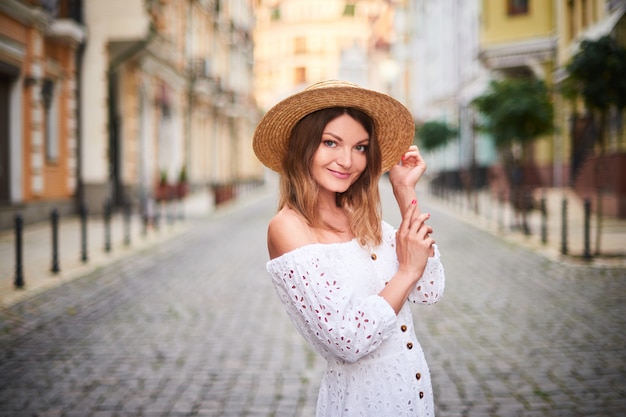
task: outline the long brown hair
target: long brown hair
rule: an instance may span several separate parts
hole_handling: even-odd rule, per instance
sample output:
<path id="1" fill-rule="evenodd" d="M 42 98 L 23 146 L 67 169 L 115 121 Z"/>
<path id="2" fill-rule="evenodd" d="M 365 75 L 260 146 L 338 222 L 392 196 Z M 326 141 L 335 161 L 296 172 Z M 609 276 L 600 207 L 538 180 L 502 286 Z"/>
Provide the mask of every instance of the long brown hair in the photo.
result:
<path id="1" fill-rule="evenodd" d="M 319 147 L 324 129 L 329 122 L 342 115 L 347 114 L 362 125 L 369 135 L 369 145 L 366 152 L 366 167 L 357 180 L 343 193 L 336 193 L 336 205 L 345 209 L 348 215 L 351 231 L 358 239 L 361 245 L 377 245 L 381 243 L 381 210 L 378 183 L 381 173 L 381 154 L 372 120 L 365 112 L 352 108 L 329 108 L 313 112 L 301 119 L 292 130 L 283 164 L 280 186 L 281 192 L 279 206 L 281 208 L 286 206 L 301 214 L 313 228 L 332 228 L 320 219 L 318 203 L 318 187 L 311 175 L 310 168 L 315 153 Z"/>

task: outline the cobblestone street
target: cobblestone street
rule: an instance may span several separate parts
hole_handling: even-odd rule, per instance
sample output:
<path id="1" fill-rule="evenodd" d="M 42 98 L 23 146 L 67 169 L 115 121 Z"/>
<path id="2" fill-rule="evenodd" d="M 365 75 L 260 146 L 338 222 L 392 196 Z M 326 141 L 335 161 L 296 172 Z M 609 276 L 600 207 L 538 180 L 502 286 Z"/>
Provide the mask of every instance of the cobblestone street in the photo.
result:
<path id="1" fill-rule="evenodd" d="M 218 213 L 171 240 L 0 311 L 0 417 L 227 416 L 261 417 L 313 416 L 323 360 L 307 349 L 284 313 L 265 270 L 265 229 L 275 207 L 275 195 L 269 194 L 229 211 Z M 507 243 L 456 218 L 425 198 L 421 208 L 432 213 L 434 235 L 441 249 L 447 278 L 446 294 L 441 302 L 431 307 L 413 306 L 416 330 L 431 367 L 438 417 L 481 416 L 575 416 L 618 417 L 626 414 L 626 273 L 624 269 L 567 265 L 552 261 L 513 244 Z M 391 205 L 385 210 L 387 220 L 397 226 L 397 209 Z M 389 190 L 383 190 L 383 197 L 389 202 Z"/>

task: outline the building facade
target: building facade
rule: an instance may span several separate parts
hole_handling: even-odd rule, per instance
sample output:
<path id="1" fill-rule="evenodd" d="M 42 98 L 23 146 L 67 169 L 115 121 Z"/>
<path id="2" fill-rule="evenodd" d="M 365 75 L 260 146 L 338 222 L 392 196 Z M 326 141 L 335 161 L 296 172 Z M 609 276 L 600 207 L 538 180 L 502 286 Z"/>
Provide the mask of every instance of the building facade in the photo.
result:
<path id="1" fill-rule="evenodd" d="M 377 0 L 321 0 L 317 1 L 303 0 L 260 0 L 256 2 L 255 57 L 256 98 L 262 110 L 266 110 L 281 99 L 316 82 L 329 79 L 340 79 L 383 92 L 392 92 L 398 76 L 398 69 L 391 50 L 392 45 L 397 43 L 394 37 L 394 9 L 401 2 Z"/>
<path id="2" fill-rule="evenodd" d="M 53 206 L 60 212 L 69 212 L 73 209 L 78 177 L 78 79 L 79 65 L 77 57 L 78 51 L 85 38 L 86 32 L 80 20 L 80 3 L 73 1 L 53 1 L 1 0 L 0 5 L 0 228 L 11 227 L 16 213 L 20 212 L 26 222 L 48 217 Z"/>
<path id="3" fill-rule="evenodd" d="M 264 171 L 252 152 L 251 137 L 259 115 L 254 97 L 252 36 L 254 17 L 251 0 L 0 0 L 0 228 L 11 228 L 16 213 L 21 213 L 27 223 L 47 219 L 52 207 L 64 214 L 74 213 L 85 204 L 92 214 L 102 212 L 106 204 L 119 205 L 131 204 L 142 210 L 161 200 L 199 195 L 207 201 L 207 209 L 216 202 L 218 192 L 221 200 L 233 197 L 238 183 L 261 179 Z"/>
<path id="4" fill-rule="evenodd" d="M 459 139 L 431 158 L 433 171 L 442 170 L 461 178 L 470 160 L 489 169 L 487 180 L 501 184 L 507 182 L 489 138 L 483 137 L 474 129 L 476 115 L 470 101 L 487 90 L 490 79 L 525 78 L 542 80 L 548 85 L 555 108 L 555 133 L 541 138 L 526 146 L 522 152 L 524 175 L 529 187 L 572 187 L 583 197 L 599 186 L 588 179 L 593 178 L 591 170 L 597 155 L 593 145 L 593 127 L 587 110 L 580 101 L 572 105 L 561 93 L 561 86 L 567 75 L 567 65 L 578 51 L 583 40 L 595 40 L 607 34 L 626 46 L 625 0 L 567 0 L 545 1 L 538 0 L 466 1 L 413 0 L 409 3 L 413 24 L 411 43 L 413 61 L 410 66 L 412 83 L 409 91 L 411 108 L 419 122 L 441 119 L 459 128 Z M 626 185 L 614 179 L 624 177 L 620 167 L 624 165 L 624 115 L 613 112 L 606 132 L 608 151 L 604 167 L 611 167 L 611 185 L 606 188 L 606 214 L 626 216 Z"/>
<path id="5" fill-rule="evenodd" d="M 489 81 L 489 72 L 477 58 L 480 50 L 480 24 L 481 4 L 479 0 L 410 0 L 409 11 L 411 26 L 409 65 L 412 81 L 408 92 L 410 107 L 418 124 L 434 120 L 442 121 L 456 128 L 460 135 L 444 149 L 435 150 L 430 156 L 429 174 L 433 176 L 451 174 L 458 179 L 460 171 L 468 171 L 476 166 L 485 167 L 494 163 L 496 156 L 493 147 L 488 139 L 474 130 L 475 120 L 475 112 L 470 102 L 485 89 Z"/>
<path id="6" fill-rule="evenodd" d="M 604 140 L 600 144 L 598 132 L 602 128 L 599 118 L 586 108 L 582 101 L 573 102 L 562 95 L 555 95 L 555 101 L 557 109 L 556 123 L 561 133 L 555 142 L 555 148 L 562 150 L 560 157 L 561 170 L 554 170 L 563 174 L 554 181 L 572 187 L 580 197 L 593 200 L 592 210 L 598 209 L 604 214 L 626 218 L 626 130 L 624 126 L 626 112 L 611 109 L 603 134 Z M 567 77 L 567 65 L 580 50 L 581 41 L 595 41 L 604 36 L 612 37 L 622 48 L 626 48 L 626 0 L 557 0 L 556 5 L 556 14 L 558 46 L 556 56 L 555 83 L 559 88 Z"/>
<path id="7" fill-rule="evenodd" d="M 556 35 L 554 2 L 532 0 L 516 1 L 511 0 L 495 2 L 483 0 L 481 16 L 479 61 L 490 71 L 490 79 L 518 78 L 540 80 L 550 87 L 553 85 L 552 75 L 555 69 L 555 64 L 557 41 Z M 518 180 L 524 192 L 531 193 L 534 188 L 554 183 L 552 179 L 555 159 L 554 138 L 551 134 L 526 144 L 515 153 L 522 160 L 516 163 L 519 167 Z M 492 185 L 499 184 L 494 189 L 501 193 L 506 193 L 514 173 L 509 171 L 501 164 L 496 164 L 491 171 Z"/>
<path id="8" fill-rule="evenodd" d="M 252 44 L 253 15 L 250 2 L 243 0 L 114 0 L 105 2 L 86 0 L 86 23 L 90 29 L 90 42 L 85 50 L 84 97 L 82 104 L 83 125 L 91 127 L 93 133 L 84 137 L 90 155 L 83 159 L 84 199 L 100 206 L 109 200 L 115 204 L 136 203 L 143 207 L 151 201 L 179 197 L 180 184 L 193 193 L 205 194 L 232 188 L 239 182 L 261 176 L 261 168 L 252 153 L 250 141 L 258 115 L 253 95 Z M 88 80 L 106 80 L 93 85 Z"/>

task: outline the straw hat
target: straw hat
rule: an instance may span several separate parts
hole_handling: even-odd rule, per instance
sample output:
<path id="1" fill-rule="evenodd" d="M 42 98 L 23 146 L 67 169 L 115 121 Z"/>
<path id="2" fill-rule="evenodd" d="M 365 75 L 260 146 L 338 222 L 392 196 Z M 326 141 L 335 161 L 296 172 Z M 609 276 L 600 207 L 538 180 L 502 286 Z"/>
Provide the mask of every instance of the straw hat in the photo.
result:
<path id="1" fill-rule="evenodd" d="M 346 82 L 332 80 L 314 84 L 303 91 L 286 98 L 270 109 L 263 117 L 256 128 L 253 139 L 253 149 L 260 161 L 269 168 L 277 172 L 282 172 L 282 160 L 288 148 L 288 141 L 292 130 L 299 120 L 312 112 L 326 108 L 337 107 L 352 107 L 363 111 L 372 118 L 382 157 L 382 172 L 388 171 L 394 164 L 398 163 L 413 141 L 414 133 L 414 122 L 411 114 L 405 106 L 393 98 L 385 94 L 362 88 Z"/>

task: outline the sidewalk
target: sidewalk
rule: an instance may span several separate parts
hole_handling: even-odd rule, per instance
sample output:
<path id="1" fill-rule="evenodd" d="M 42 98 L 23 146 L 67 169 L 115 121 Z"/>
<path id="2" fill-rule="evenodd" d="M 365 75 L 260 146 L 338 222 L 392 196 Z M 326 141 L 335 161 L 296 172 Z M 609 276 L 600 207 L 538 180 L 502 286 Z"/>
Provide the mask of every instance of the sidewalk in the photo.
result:
<path id="1" fill-rule="evenodd" d="M 593 212 L 590 217 L 589 250 L 592 259 L 584 259 L 585 247 L 584 216 L 584 202 L 572 191 L 568 189 L 551 188 L 545 190 L 544 194 L 539 193 L 534 196 L 538 205 L 543 195 L 546 203 L 547 220 L 544 227 L 540 207 L 529 212 L 527 219 L 530 235 L 526 235 L 521 228 L 517 227 L 518 222 L 510 205 L 498 202 L 487 191 L 479 192 L 475 201 L 471 205 L 465 193 L 456 193 L 445 199 L 429 196 L 429 201 L 433 199 L 436 206 L 479 228 L 495 235 L 507 242 L 528 248 L 554 261 L 577 265 L 585 265 L 595 267 L 619 267 L 626 268 L 626 219 L 620 219 L 604 216 L 601 230 L 600 255 L 595 257 L 597 216 Z M 566 255 L 562 255 L 563 245 L 563 200 L 567 200 L 566 211 Z M 542 229 L 545 229 L 546 243 L 542 241 Z"/>
<path id="2" fill-rule="evenodd" d="M 15 287 L 16 270 L 15 230 L 0 231 L 0 309 L 10 306 L 48 289 L 89 274 L 98 269 L 138 252 L 148 249 L 189 229 L 197 219 L 210 214 L 212 210 L 206 196 L 189 198 L 177 206 L 170 206 L 171 211 L 163 212 L 158 227 L 151 225 L 144 231 L 142 220 L 138 213 L 132 213 L 129 228 L 122 212 L 117 212 L 112 215 L 110 226 L 109 252 L 105 250 L 106 242 L 106 231 L 103 216 L 89 216 L 87 220 L 87 262 L 82 262 L 81 241 L 81 224 L 79 216 L 63 217 L 59 219 L 58 232 L 58 265 L 60 270 L 57 274 L 52 272 L 52 227 L 50 221 L 31 225 L 25 225 L 23 229 L 22 246 L 22 273 L 24 285 L 21 289 Z"/>
<path id="3" fill-rule="evenodd" d="M 138 252 L 149 249 L 163 241 L 179 235 L 189 229 L 198 219 L 212 214 L 205 201 L 189 198 L 184 205 L 184 219 L 175 218 L 172 223 L 163 217 L 159 228 L 150 227 L 144 236 L 139 215 L 132 216 L 129 245 L 125 243 L 125 223 L 121 213 L 114 214 L 111 223 L 111 252 L 105 252 L 105 230 L 102 217 L 90 217 L 88 221 L 88 262 L 81 262 L 81 241 L 80 222 L 78 217 L 62 218 L 59 224 L 59 274 L 52 273 L 52 231 L 49 223 L 25 226 L 23 237 L 23 269 L 24 287 L 20 289 L 15 288 L 15 236 L 13 230 L 0 232 L 0 310 L 53 287 L 91 273 L 96 270 Z M 429 195 L 425 200 L 423 209 L 443 210 L 512 244 L 528 248 L 554 261 L 597 267 L 626 267 L 626 220 L 604 219 L 601 253 L 613 255 L 596 257 L 588 261 L 582 260 L 584 246 L 582 202 L 576 200 L 574 195 L 554 188 L 546 194 L 549 221 L 547 231 L 548 243 L 541 243 L 541 217 L 538 209 L 531 212 L 528 219 L 531 235 L 527 236 L 520 230 L 512 230 L 513 215 L 509 207 L 497 204 L 485 193 L 479 194 L 478 199 L 479 214 L 470 209 L 464 196 L 458 195 L 446 200 Z M 568 198 L 568 256 L 561 255 L 561 207 L 563 196 Z M 591 254 L 595 246 L 595 231 L 591 231 Z M 245 204 L 246 196 L 228 204 Z M 425 184 L 420 187 L 420 197 L 426 193 Z M 222 213 L 229 205 L 217 210 Z M 269 191 L 260 189 L 255 194 Z M 266 188 L 275 187 L 271 182 Z M 595 225 L 594 217 L 591 225 Z"/>

